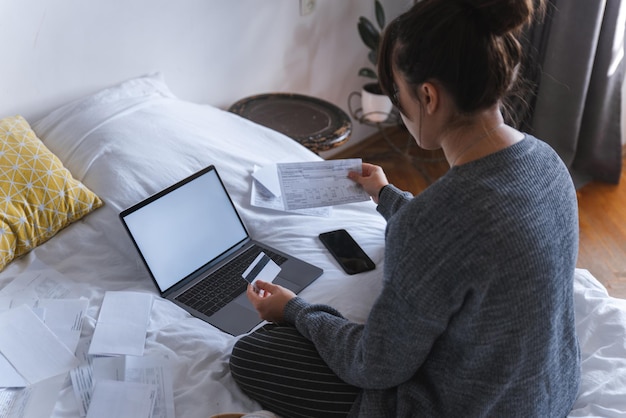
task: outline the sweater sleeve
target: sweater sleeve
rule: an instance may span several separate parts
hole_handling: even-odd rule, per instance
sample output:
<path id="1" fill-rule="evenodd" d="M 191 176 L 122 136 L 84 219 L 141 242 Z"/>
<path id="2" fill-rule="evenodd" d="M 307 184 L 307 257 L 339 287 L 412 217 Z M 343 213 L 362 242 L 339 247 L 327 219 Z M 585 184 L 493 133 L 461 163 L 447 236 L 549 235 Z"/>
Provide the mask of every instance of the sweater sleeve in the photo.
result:
<path id="1" fill-rule="evenodd" d="M 414 197 L 411 193 L 403 191 L 390 184 L 382 188 L 379 194 L 379 204 L 377 208 L 378 212 L 387 220 Z"/>

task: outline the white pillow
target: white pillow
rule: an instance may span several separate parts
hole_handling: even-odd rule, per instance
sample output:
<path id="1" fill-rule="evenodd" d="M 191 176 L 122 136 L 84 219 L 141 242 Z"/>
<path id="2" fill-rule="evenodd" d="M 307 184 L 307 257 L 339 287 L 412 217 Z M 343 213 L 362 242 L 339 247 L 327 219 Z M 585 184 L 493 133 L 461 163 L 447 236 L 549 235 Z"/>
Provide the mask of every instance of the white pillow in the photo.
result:
<path id="1" fill-rule="evenodd" d="M 112 87 L 104 89 L 93 94 L 73 101 L 53 111 L 42 119 L 31 124 L 34 130 L 43 140 L 51 151 L 65 163 L 75 176 L 82 179 L 89 164 L 94 155 L 98 155 L 107 148 L 107 143 L 96 143 L 88 138 L 91 133 L 107 124 L 119 118 L 132 113 L 160 98 L 175 98 L 165 83 L 161 74 L 157 73 L 129 80 Z"/>
<path id="2" fill-rule="evenodd" d="M 248 172 L 255 163 L 276 159 L 289 160 L 307 160 L 319 158 L 285 136 L 233 114 L 210 106 L 181 101 L 172 94 L 159 73 L 130 80 L 64 106 L 33 124 L 33 128 L 46 145 L 60 158 L 72 173 L 106 201 L 120 210 L 210 164 L 216 165 L 227 182 L 236 183 L 248 190 L 244 183 L 249 184 Z M 280 151 L 268 153 L 267 149 L 276 148 Z"/>

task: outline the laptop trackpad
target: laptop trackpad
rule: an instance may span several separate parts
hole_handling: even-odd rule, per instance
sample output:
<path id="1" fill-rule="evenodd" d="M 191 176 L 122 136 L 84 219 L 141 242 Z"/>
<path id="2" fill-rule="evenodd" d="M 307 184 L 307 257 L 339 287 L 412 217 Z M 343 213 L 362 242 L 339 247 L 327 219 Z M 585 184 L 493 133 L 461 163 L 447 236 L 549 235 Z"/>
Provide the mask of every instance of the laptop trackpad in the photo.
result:
<path id="1" fill-rule="evenodd" d="M 245 292 L 235 298 L 231 303 L 234 303 L 245 308 L 254 312 L 257 313 L 256 309 L 252 306 L 251 302 L 249 301 Z"/>
<path id="2" fill-rule="evenodd" d="M 272 282 L 274 283 L 284 287 L 292 291 L 297 294 L 298 293 L 303 289 L 303 286 L 288 280 L 280 276 L 279 276 Z"/>
<path id="3" fill-rule="evenodd" d="M 236 336 L 248 332 L 256 326 L 262 321 L 259 315 L 248 300 L 245 294 L 242 294 L 211 316 L 211 323 L 219 328 L 228 332 Z"/>

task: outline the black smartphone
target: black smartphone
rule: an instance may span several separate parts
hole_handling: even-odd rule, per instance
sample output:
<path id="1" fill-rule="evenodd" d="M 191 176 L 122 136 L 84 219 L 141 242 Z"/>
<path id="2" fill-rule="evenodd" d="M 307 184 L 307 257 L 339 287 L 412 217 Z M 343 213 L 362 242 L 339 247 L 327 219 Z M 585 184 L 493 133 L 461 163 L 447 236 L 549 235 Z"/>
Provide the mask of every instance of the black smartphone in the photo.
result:
<path id="1" fill-rule="evenodd" d="M 321 241 L 337 261 L 346 273 L 351 275 L 375 269 L 375 264 L 352 237 L 345 229 L 340 229 L 334 231 L 326 232 L 319 235 Z"/>

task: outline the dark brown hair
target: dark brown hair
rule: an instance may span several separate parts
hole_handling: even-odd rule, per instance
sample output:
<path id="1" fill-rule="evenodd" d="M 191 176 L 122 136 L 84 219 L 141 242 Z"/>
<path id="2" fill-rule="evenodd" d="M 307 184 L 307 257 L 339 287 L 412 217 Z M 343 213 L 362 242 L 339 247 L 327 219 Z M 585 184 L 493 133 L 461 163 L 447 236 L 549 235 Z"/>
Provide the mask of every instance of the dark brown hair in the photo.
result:
<path id="1" fill-rule="evenodd" d="M 394 101 L 395 91 L 393 67 L 402 74 L 410 86 L 416 87 L 426 81 L 437 80 L 452 96 L 461 112 L 468 114 L 490 107 L 499 102 L 510 90 L 516 78 L 522 56 L 522 49 L 517 37 L 524 25 L 531 22 L 536 12 L 543 10 L 543 0 L 460 0 L 422 0 L 389 24 L 384 33 L 378 59 L 379 80 L 383 91 Z"/>

